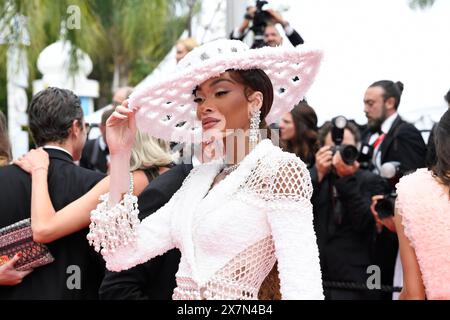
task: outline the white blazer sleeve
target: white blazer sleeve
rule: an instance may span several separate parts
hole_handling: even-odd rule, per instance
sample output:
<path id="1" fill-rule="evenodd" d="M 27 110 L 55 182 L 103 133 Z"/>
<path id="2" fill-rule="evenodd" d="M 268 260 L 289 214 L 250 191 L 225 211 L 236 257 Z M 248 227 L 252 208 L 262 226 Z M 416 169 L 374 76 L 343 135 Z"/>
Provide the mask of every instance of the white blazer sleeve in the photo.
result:
<path id="1" fill-rule="evenodd" d="M 312 206 L 310 200 L 312 193 L 312 187 L 309 173 L 301 159 L 290 157 L 282 160 L 275 176 L 272 181 L 267 201 L 267 217 L 270 225 L 275 247 L 275 252 L 277 259 L 282 299 L 324 300 L 319 254 L 316 237 L 313 225 L 313 219 Z"/>
<path id="2" fill-rule="evenodd" d="M 141 221 L 137 228 L 137 241 L 134 245 L 130 245 L 117 248 L 115 252 L 107 255 L 103 255 L 106 262 L 106 269 L 113 271 L 119 271 L 127 269 L 143 263 L 159 255 L 163 254 L 176 246 L 173 239 L 171 229 L 171 221 L 173 213 L 173 205 L 176 200 L 176 194 L 166 204 L 154 213 Z"/>

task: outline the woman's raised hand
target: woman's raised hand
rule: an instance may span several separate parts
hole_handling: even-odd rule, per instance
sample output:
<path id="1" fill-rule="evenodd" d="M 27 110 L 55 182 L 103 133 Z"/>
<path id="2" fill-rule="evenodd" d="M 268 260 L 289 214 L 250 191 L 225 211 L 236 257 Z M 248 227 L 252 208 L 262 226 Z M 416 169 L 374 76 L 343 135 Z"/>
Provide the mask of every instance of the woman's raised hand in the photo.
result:
<path id="1" fill-rule="evenodd" d="M 38 148 L 30 151 L 28 153 L 14 161 L 13 163 L 18 166 L 23 170 L 31 174 L 32 174 L 38 170 L 42 169 L 44 170 L 48 170 L 49 164 L 49 156 L 47 152 L 42 148 Z"/>
<path id="2" fill-rule="evenodd" d="M 106 123 L 106 132 L 109 150 L 112 155 L 130 152 L 134 144 L 136 130 L 135 115 L 137 108 L 131 109 L 128 108 L 128 100 L 125 100 L 121 105 L 117 106 L 113 114 L 108 119 Z"/>

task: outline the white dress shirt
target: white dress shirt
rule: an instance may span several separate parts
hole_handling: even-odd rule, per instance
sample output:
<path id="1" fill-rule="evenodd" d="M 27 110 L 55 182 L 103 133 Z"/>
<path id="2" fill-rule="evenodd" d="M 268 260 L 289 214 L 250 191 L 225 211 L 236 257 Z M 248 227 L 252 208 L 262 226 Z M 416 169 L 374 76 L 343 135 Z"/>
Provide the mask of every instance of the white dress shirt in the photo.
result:
<path id="1" fill-rule="evenodd" d="M 375 166 L 375 173 L 379 173 L 381 168 L 381 148 L 382 142 L 374 149 L 373 156 L 373 162 Z M 398 113 L 396 112 L 390 116 L 385 120 L 381 126 L 381 129 L 382 133 L 386 135 L 390 130 L 393 124 L 397 118 L 398 117 Z M 381 135 L 377 132 L 373 134 L 372 134 L 369 140 L 369 145 L 373 145 L 375 142 L 380 136 Z"/>

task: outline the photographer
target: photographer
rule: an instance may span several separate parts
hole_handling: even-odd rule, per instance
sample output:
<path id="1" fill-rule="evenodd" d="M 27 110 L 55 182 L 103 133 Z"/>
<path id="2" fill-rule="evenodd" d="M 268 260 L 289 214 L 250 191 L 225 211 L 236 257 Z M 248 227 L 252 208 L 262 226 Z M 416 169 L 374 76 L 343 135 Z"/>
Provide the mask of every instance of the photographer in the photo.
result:
<path id="1" fill-rule="evenodd" d="M 366 170 L 359 169 L 359 164 L 356 160 L 358 153 L 356 147 L 360 141 L 360 135 L 357 127 L 352 123 L 347 122 L 345 118 L 339 116 L 345 121 L 338 129 L 335 121 L 325 123 L 319 131 L 318 139 L 321 147 L 317 153 L 315 165 L 310 171 L 314 191 L 312 199 L 314 216 L 314 223 L 318 241 L 323 278 L 324 282 L 350 282 L 365 286 L 368 278 L 367 267 L 372 264 L 371 250 L 374 231 L 374 220 L 371 214 L 370 208 L 372 196 L 385 192 L 385 182 L 378 176 Z M 378 291 L 346 289 L 324 284 L 326 299 L 332 300 L 349 299 L 379 299 Z"/>
<path id="2" fill-rule="evenodd" d="M 291 43 L 294 47 L 304 43 L 303 39 L 296 30 L 291 27 L 288 21 L 287 21 L 277 12 L 272 9 L 262 10 L 262 6 L 268 2 L 265 1 L 257 1 L 257 5 L 248 7 L 241 26 L 233 31 L 230 36 L 230 39 L 243 40 L 249 31 L 252 30 L 255 35 L 255 42 L 252 46 L 252 48 L 256 48 L 264 46 L 269 46 L 274 47 L 282 45 L 283 39 L 276 27 L 276 24 L 280 24 L 283 28 L 286 35 Z M 253 27 L 249 27 L 251 22 Z"/>
<path id="3" fill-rule="evenodd" d="M 419 130 L 409 123 L 403 120 L 399 115 L 397 111 L 399 106 L 404 85 L 400 82 L 396 82 L 385 80 L 374 82 L 367 90 L 364 97 L 364 111 L 368 120 L 367 129 L 363 136 L 363 142 L 365 142 L 373 147 L 372 168 L 379 173 L 382 165 L 387 162 L 396 161 L 401 163 L 401 170 L 404 172 L 409 172 L 425 166 L 425 161 L 426 147 Z"/>
<path id="4" fill-rule="evenodd" d="M 389 194 L 395 192 L 395 182 L 405 174 L 425 166 L 426 145 L 419 130 L 409 123 L 403 120 L 397 113 L 403 90 L 403 83 L 386 80 L 374 82 L 366 91 L 364 98 L 364 111 L 368 120 L 368 129 L 363 135 L 363 144 L 372 149 L 370 160 L 371 168 L 378 174 L 382 174 L 382 167 L 389 163 L 395 164 L 395 172 L 391 179 Z M 392 221 L 394 210 L 393 206 L 389 215 L 384 214 L 384 217 L 379 217 L 378 203 L 383 197 L 374 198 L 373 208 L 379 231 L 376 241 L 376 263 L 381 267 L 381 280 L 383 285 L 393 285 L 394 268 L 398 250 L 398 241 Z M 391 195 L 382 205 L 387 206 L 395 200 Z M 385 294 L 384 299 L 391 299 L 391 294 Z"/>

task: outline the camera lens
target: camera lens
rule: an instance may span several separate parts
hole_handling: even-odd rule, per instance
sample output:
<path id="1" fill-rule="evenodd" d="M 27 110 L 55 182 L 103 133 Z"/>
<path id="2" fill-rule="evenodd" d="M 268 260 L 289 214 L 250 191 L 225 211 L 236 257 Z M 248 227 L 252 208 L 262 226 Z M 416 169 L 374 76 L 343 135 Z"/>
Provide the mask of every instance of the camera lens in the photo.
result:
<path id="1" fill-rule="evenodd" d="M 393 198 L 389 196 L 385 196 L 385 198 L 381 200 L 380 199 L 375 207 L 375 211 L 377 212 L 380 219 L 383 219 L 394 215 L 395 198 Z"/>
<path id="2" fill-rule="evenodd" d="M 345 145 L 340 148 L 340 150 L 342 159 L 347 165 L 351 165 L 358 159 L 359 155 L 357 148 L 351 145 Z"/>

